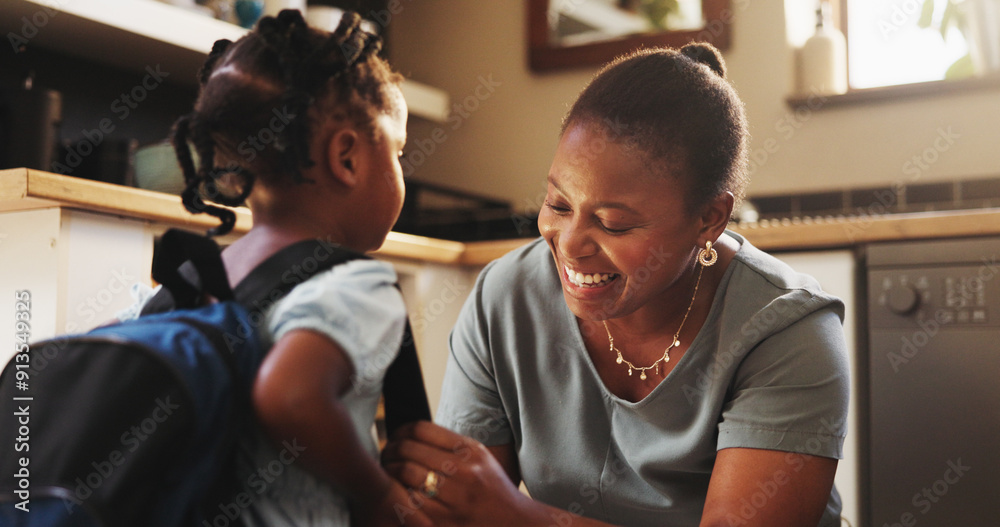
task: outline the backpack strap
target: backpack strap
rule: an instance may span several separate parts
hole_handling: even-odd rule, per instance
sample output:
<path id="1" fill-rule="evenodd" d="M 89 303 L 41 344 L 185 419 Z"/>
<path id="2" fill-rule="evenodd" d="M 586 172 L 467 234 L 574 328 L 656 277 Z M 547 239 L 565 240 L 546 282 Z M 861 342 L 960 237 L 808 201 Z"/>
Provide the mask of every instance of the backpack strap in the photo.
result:
<path id="1" fill-rule="evenodd" d="M 202 293 L 207 293 L 222 301 L 233 299 L 233 292 L 230 287 L 218 244 L 213 240 L 204 236 L 178 229 L 170 229 L 161 238 L 157 255 L 152 264 L 152 277 L 171 293 L 175 307 L 194 307 L 200 303 Z M 191 284 L 180 272 L 181 265 L 189 261 L 201 279 L 200 287 Z"/>
<path id="2" fill-rule="evenodd" d="M 366 255 L 319 240 L 303 240 L 281 249 L 254 268 L 234 289 L 234 299 L 251 310 L 261 310 L 282 297 L 304 281 L 339 264 L 358 259 L 372 259 Z"/>
<path id="3" fill-rule="evenodd" d="M 316 274 L 342 263 L 357 259 L 372 259 L 366 255 L 318 240 L 306 240 L 285 247 L 260 264 L 234 288 L 235 299 L 249 308 L 262 311 L 296 286 Z M 431 420 L 431 414 L 411 327 L 406 318 L 403 338 L 399 354 L 387 370 L 383 386 L 386 426 L 389 435 L 404 424 L 419 420 Z"/>
<path id="4" fill-rule="evenodd" d="M 371 259 L 366 255 L 318 240 L 304 240 L 283 248 L 253 269 L 234 289 L 231 297 L 250 309 L 261 312 L 301 283 L 315 275 L 342 263 L 357 259 Z M 406 318 L 403 338 L 399 354 L 387 370 L 383 388 L 387 431 L 390 436 L 401 425 L 418 420 L 431 420 L 431 414 L 411 326 Z M 154 262 L 154 279 L 157 265 L 161 267 L 160 275 L 178 279 L 186 285 L 179 287 L 182 292 L 189 288 L 197 293 L 203 290 L 211 293 L 209 285 L 219 281 L 229 288 L 217 243 L 201 235 L 170 229 L 163 237 L 171 243 L 164 245 L 162 240 L 158 260 L 168 249 L 172 252 L 165 261 Z M 143 309 L 142 314 L 162 312 L 185 306 L 165 284 L 164 290 L 153 297 Z M 200 256 L 201 267 L 194 261 L 186 262 L 177 255 L 193 254 Z M 174 248 L 188 243 L 194 245 L 194 249 Z M 173 274 L 162 268 L 173 265 Z M 181 300 L 192 297 L 184 292 Z M 222 273 L 214 267 L 215 258 Z M 217 256 L 211 257 L 212 245 Z M 201 268 L 207 269 L 209 274 L 202 274 Z M 172 231 L 184 234 L 174 234 L 167 238 Z"/>
<path id="5" fill-rule="evenodd" d="M 391 437 L 398 428 L 405 424 L 421 420 L 431 420 L 431 414 L 415 344 L 415 340 L 408 319 L 405 324 L 403 339 L 399 353 L 386 372 L 383 385 L 383 394 L 387 435 Z"/>

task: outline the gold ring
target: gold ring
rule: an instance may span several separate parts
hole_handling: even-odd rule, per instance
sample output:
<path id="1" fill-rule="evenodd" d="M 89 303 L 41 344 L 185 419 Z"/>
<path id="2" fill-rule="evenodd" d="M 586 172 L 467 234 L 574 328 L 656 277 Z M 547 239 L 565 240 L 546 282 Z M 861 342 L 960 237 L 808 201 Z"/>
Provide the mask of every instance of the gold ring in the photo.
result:
<path id="1" fill-rule="evenodd" d="M 430 469 L 422 485 L 421 490 L 427 497 L 434 498 L 438 493 L 438 485 L 439 481 L 438 474 L 434 471 Z"/>

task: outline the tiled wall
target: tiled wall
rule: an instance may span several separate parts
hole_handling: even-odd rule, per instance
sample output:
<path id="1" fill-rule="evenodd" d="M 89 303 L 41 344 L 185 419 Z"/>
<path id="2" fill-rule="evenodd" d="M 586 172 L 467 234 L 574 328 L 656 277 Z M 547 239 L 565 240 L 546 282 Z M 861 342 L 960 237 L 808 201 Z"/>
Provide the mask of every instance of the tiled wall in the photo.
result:
<path id="1" fill-rule="evenodd" d="M 1000 177 L 992 177 L 949 182 L 910 184 L 899 184 L 891 186 L 847 189 L 840 191 L 831 191 L 797 194 L 751 196 L 749 200 L 756 208 L 761 219 L 835 216 L 852 216 L 894 213 L 900 213 L 1000 207 Z"/>

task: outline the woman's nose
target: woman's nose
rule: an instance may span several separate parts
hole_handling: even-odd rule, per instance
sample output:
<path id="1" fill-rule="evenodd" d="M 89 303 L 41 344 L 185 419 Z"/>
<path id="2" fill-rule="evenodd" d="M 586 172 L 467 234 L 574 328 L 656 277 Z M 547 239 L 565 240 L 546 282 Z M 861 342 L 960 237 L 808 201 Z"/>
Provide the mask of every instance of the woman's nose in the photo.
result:
<path id="1" fill-rule="evenodd" d="M 569 258 L 577 259 L 591 256 L 597 252 L 597 245 L 592 236 L 592 234 L 586 225 L 582 225 L 576 221 L 567 222 L 559 235 L 559 248 L 563 255 Z"/>

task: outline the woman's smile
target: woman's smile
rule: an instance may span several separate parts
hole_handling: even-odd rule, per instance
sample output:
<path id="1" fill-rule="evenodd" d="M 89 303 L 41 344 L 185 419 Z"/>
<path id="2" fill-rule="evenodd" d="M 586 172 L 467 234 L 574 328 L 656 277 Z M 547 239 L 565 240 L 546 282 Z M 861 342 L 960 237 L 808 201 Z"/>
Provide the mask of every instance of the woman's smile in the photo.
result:
<path id="1" fill-rule="evenodd" d="M 571 284 L 578 287 L 593 288 L 606 287 L 617 279 L 620 275 L 616 273 L 585 273 L 574 269 L 567 265 L 563 265 L 566 280 Z"/>

